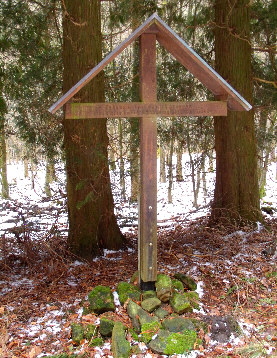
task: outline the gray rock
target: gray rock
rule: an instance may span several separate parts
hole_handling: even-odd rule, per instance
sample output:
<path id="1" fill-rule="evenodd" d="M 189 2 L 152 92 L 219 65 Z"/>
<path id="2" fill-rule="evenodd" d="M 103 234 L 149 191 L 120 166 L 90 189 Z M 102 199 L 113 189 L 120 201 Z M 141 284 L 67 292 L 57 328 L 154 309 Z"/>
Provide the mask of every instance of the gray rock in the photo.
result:
<path id="1" fill-rule="evenodd" d="M 195 328 L 194 324 L 193 323 L 190 319 L 181 317 L 169 317 L 162 322 L 162 327 L 166 330 L 177 333 L 177 332 L 181 332 L 181 333 L 185 330 L 194 330 Z"/>
<path id="2" fill-rule="evenodd" d="M 205 317 L 204 321 L 210 325 L 210 335 L 212 339 L 221 343 L 225 343 L 228 342 L 232 333 L 236 336 L 240 335 L 241 331 L 239 325 L 235 319 L 231 316 L 209 316 Z"/>
<path id="3" fill-rule="evenodd" d="M 189 290 L 194 291 L 197 289 L 197 284 L 191 277 L 186 275 L 182 273 L 177 273 L 174 275 L 174 279 L 175 278 L 182 282 L 185 288 Z"/>
<path id="4" fill-rule="evenodd" d="M 151 297 L 153 298 L 149 298 L 141 302 L 141 307 L 148 312 L 150 312 L 150 313 L 157 309 L 161 305 L 161 301 L 156 297 Z"/>
<path id="5" fill-rule="evenodd" d="M 143 292 L 143 300 L 145 300 L 149 298 L 157 297 L 156 292 L 152 290 L 147 291 Z"/>
<path id="6" fill-rule="evenodd" d="M 155 316 L 156 316 L 160 319 L 163 319 L 169 315 L 169 312 L 166 310 L 160 307 L 154 312 Z"/>
<path id="7" fill-rule="evenodd" d="M 94 312 L 98 314 L 99 314 L 110 311 L 114 311 L 115 309 L 114 300 L 112 292 L 110 288 L 106 286 L 97 286 L 89 293 L 88 298 L 90 305 L 90 309 Z"/>
<path id="8" fill-rule="evenodd" d="M 192 306 L 191 306 L 190 302 L 185 294 L 178 293 L 174 293 L 172 298 L 170 299 L 170 303 L 173 310 L 178 314 L 182 314 L 188 312 L 192 312 L 193 310 Z"/>
<path id="9" fill-rule="evenodd" d="M 170 277 L 164 274 L 158 274 L 157 276 L 157 280 L 155 284 L 156 288 L 157 297 L 163 302 L 168 302 L 171 296 L 172 286 L 172 282 Z"/>
<path id="10" fill-rule="evenodd" d="M 100 320 L 100 322 L 99 331 L 102 336 L 110 337 L 112 334 L 113 329 L 115 322 L 107 318 L 103 317 Z"/>
<path id="11" fill-rule="evenodd" d="M 120 322 L 115 322 L 112 333 L 112 350 L 114 358 L 128 358 L 130 354 L 131 348 L 130 344 L 127 340 L 125 336 L 125 330 L 123 324 Z"/>
<path id="12" fill-rule="evenodd" d="M 138 334 L 141 330 L 141 326 L 146 323 L 150 323 L 154 321 L 158 321 L 158 319 L 156 316 L 152 316 L 150 315 L 141 307 L 131 300 L 128 303 L 127 308 L 127 312 L 129 316 L 131 319 L 132 325 L 134 329 Z"/>

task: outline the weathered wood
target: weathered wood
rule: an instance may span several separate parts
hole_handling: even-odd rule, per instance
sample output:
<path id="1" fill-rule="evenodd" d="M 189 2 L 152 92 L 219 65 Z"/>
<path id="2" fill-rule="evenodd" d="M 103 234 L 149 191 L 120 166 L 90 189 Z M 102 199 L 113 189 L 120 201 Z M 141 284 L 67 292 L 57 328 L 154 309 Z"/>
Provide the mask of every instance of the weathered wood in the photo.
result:
<path id="1" fill-rule="evenodd" d="M 150 283 L 156 281 L 157 275 L 157 126 L 156 115 L 145 115 L 140 118 L 140 188 L 139 211 L 139 273 L 141 285 L 144 283 Z M 140 38 L 140 97 L 142 102 L 147 103 L 152 103 L 156 101 L 156 34 L 143 34 Z"/>
<path id="2" fill-rule="evenodd" d="M 74 103 L 66 104 L 65 118 L 70 119 L 97 118 L 105 118 L 136 117 L 154 115 L 161 117 L 192 116 L 227 116 L 227 102 L 223 101 L 207 101 L 200 102 L 194 101 L 196 102 L 160 102 L 144 103 L 140 102 L 124 103 Z"/>
<path id="3" fill-rule="evenodd" d="M 228 100 L 228 106 L 230 110 L 241 111 L 248 111 L 253 107 L 231 86 L 212 68 L 192 49 L 188 45 L 185 41 L 181 38 L 161 19 L 155 23 L 160 30 L 157 34 L 157 41 L 169 52 L 185 67 L 196 77 L 216 96 L 221 95 L 219 96 L 229 95 Z"/>
<path id="4" fill-rule="evenodd" d="M 182 64 L 191 72 L 209 89 L 217 96 L 228 94 L 228 107 L 232 110 L 249 110 L 253 107 L 214 70 L 193 50 L 188 46 L 186 42 L 177 35 L 167 24 L 163 22 L 157 14 L 153 14 L 124 41 L 114 50 L 108 55 L 95 67 L 90 71 L 75 85 L 63 96 L 54 104 L 50 107 L 49 112 L 54 113 L 66 103 L 83 87 L 102 70 L 128 46 L 140 36 L 148 31 L 153 33 L 157 33 L 157 40 Z"/>

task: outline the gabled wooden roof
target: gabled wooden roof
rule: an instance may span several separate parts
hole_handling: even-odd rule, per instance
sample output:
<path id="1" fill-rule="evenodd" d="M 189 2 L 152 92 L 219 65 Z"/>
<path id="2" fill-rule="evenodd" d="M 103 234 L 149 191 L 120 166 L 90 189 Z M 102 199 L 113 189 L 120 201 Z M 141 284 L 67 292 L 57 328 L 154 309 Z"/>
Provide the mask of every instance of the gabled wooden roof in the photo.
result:
<path id="1" fill-rule="evenodd" d="M 228 109 L 239 111 L 249 110 L 253 107 L 233 88 L 213 69 L 192 49 L 188 45 L 185 41 L 178 36 L 156 13 L 151 16 L 125 40 L 109 54 L 96 66 L 90 71 L 53 105 L 49 108 L 49 112 L 54 113 L 66 103 L 83 87 L 111 62 L 117 56 L 143 33 L 149 31 L 154 31 L 160 44 L 169 52 L 201 82 L 217 97 L 227 98 Z"/>

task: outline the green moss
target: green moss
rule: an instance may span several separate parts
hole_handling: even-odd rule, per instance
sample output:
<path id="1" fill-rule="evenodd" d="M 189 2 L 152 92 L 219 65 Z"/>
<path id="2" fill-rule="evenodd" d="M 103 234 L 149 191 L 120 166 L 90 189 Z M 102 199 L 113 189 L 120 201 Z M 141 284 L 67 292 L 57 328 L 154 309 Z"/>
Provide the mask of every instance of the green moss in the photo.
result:
<path id="1" fill-rule="evenodd" d="M 130 298 L 136 301 L 140 301 L 141 296 L 141 292 L 139 288 L 136 286 L 126 282 L 120 282 L 117 287 L 117 291 L 119 296 L 120 303 L 123 305 L 127 300 L 129 298 Z"/>
<path id="2" fill-rule="evenodd" d="M 72 323 L 71 326 L 71 336 L 73 343 L 79 345 L 80 343 L 84 338 L 84 327 L 82 325 L 74 323 Z"/>
<path id="3" fill-rule="evenodd" d="M 197 284 L 191 277 L 186 275 L 182 273 L 176 273 L 174 276 L 174 278 L 182 282 L 184 286 L 185 287 L 189 290 L 195 291 L 197 288 Z"/>
<path id="4" fill-rule="evenodd" d="M 129 332 L 135 341 L 139 341 L 139 337 L 137 333 L 136 333 L 134 329 L 130 328 L 129 331 Z"/>
<path id="5" fill-rule="evenodd" d="M 177 333 L 173 333 L 167 338 L 167 342 L 166 346 L 165 353 L 169 355 L 178 354 L 183 354 L 190 351 L 194 349 L 195 345 L 195 343 L 199 343 L 197 337 L 197 335 L 195 331 L 187 330 L 182 333 L 183 334 Z"/>
<path id="6" fill-rule="evenodd" d="M 128 358 L 130 353 L 131 348 L 130 344 L 126 339 L 125 334 L 125 330 L 123 324 L 120 322 L 115 322 L 115 323 L 112 334 L 112 350 L 114 358 Z"/>
<path id="7" fill-rule="evenodd" d="M 147 290 L 149 291 L 144 291 L 143 294 L 143 300 L 146 300 L 147 299 L 156 297 L 156 292 L 152 290 Z"/>
<path id="8" fill-rule="evenodd" d="M 186 296 L 192 307 L 198 310 L 200 310 L 199 301 L 199 297 L 198 293 L 191 291 L 187 291 L 189 292 L 185 292 L 184 295 Z"/>
<path id="9" fill-rule="evenodd" d="M 180 293 L 183 293 L 184 291 L 184 287 L 181 281 L 177 280 L 178 279 L 173 279 L 172 281 L 172 285 L 173 291 Z"/>
<path id="10" fill-rule="evenodd" d="M 96 336 L 97 332 L 97 326 L 96 326 L 92 324 L 89 324 L 84 327 L 84 336 L 87 340 L 91 340 L 92 338 Z"/>
<path id="11" fill-rule="evenodd" d="M 144 323 L 141 327 L 141 337 L 142 341 L 146 343 L 150 342 L 153 336 L 157 333 L 160 328 L 160 323 L 155 321 L 154 322 L 146 323 Z"/>
<path id="12" fill-rule="evenodd" d="M 96 337 L 97 338 L 93 338 L 90 342 L 89 345 L 90 347 L 101 346 L 105 343 L 104 342 L 102 338 Z"/>
<path id="13" fill-rule="evenodd" d="M 176 312 L 178 314 L 182 314 L 188 312 L 192 312 L 193 310 L 192 308 L 189 300 L 185 294 L 178 293 L 174 293 L 173 297 L 170 299 L 170 303 L 175 313 Z"/>
<path id="14" fill-rule="evenodd" d="M 103 313 L 109 311 L 114 311 L 115 309 L 114 301 L 111 289 L 109 287 L 99 285 L 101 286 L 97 286 L 89 293 L 88 298 L 90 303 L 90 307 L 92 311 L 98 314 Z"/>
<path id="15" fill-rule="evenodd" d="M 100 321 L 99 331 L 102 336 L 111 336 L 112 334 L 112 332 L 115 322 L 107 318 L 103 317 L 102 317 Z"/>

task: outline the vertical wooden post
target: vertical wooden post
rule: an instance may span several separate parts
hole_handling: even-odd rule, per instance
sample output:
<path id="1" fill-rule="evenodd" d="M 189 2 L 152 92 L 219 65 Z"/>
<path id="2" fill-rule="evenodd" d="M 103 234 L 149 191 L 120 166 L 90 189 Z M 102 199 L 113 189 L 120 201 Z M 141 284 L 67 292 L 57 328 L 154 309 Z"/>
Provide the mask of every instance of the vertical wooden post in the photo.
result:
<path id="1" fill-rule="evenodd" d="M 154 283 L 157 277 L 157 123 L 156 116 L 144 116 L 140 118 L 140 188 L 139 211 L 139 275 L 141 288 L 144 290 L 154 289 Z M 142 102 L 154 102 L 157 100 L 156 69 L 156 33 L 145 33 L 140 36 L 140 97 Z"/>

